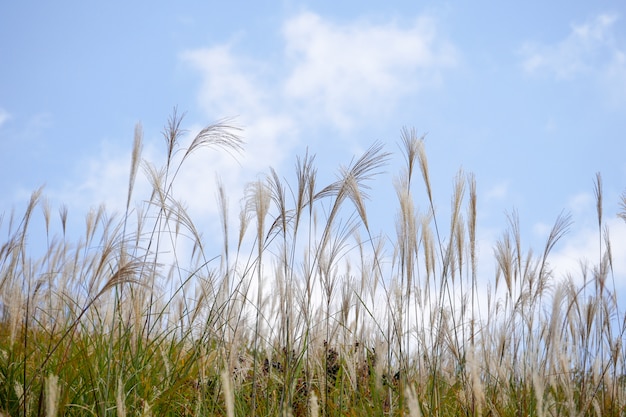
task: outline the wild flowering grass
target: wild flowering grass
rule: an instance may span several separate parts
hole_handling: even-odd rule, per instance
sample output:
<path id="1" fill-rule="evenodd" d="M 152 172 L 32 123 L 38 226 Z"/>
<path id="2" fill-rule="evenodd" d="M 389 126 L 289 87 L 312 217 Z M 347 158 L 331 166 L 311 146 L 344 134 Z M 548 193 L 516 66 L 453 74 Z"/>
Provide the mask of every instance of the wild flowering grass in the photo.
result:
<path id="1" fill-rule="evenodd" d="M 118 217 L 99 207 L 87 214 L 83 236 L 73 241 L 66 234 L 68 211 L 62 207 L 56 221 L 40 190 L 34 192 L 23 214 L 0 216 L 4 236 L 0 249 L 0 415 L 199 416 L 293 415 L 298 416 L 372 415 L 553 416 L 594 415 L 623 416 L 626 412 L 626 351 L 623 343 L 626 317 L 617 302 L 612 268 L 614 255 L 605 225 L 601 177 L 595 179 L 600 254 L 596 265 L 583 265 L 579 277 L 554 275 L 550 267 L 550 253 L 572 224 L 569 215 L 559 215 L 545 244 L 538 252 L 525 251 L 516 214 L 494 249 L 495 277 L 478 277 L 476 244 L 477 192 L 473 176 L 460 174 L 455 179 L 450 218 L 445 221 L 436 212 L 423 142 L 411 129 L 402 131 L 401 143 L 406 163 L 395 178 L 397 201 L 388 214 L 396 217 L 395 235 L 378 235 L 367 211 L 368 187 L 390 157 L 378 143 L 340 171 L 336 181 L 320 185 L 313 155 L 296 159 L 294 184 L 286 182 L 273 170 L 247 187 L 237 230 L 231 230 L 226 189 L 217 187 L 224 244 L 219 251 L 208 247 L 175 192 L 178 174 L 192 153 L 209 151 L 240 152 L 243 145 L 236 128 L 225 122 L 206 127 L 186 146 L 182 144 L 181 118 L 174 114 L 164 130 L 166 160 L 162 168 L 141 161 L 142 133 L 137 127 L 132 154 L 126 211 Z M 144 205 L 132 208 L 134 180 L 142 168 L 153 188 Z M 44 220 L 46 236 L 33 235 L 30 225 L 39 208 Z M 30 242 L 47 242 L 44 255 L 34 256 Z M 626 195 L 622 196 L 620 216 L 626 221 Z M 419 180 L 425 192 L 414 195 Z"/>

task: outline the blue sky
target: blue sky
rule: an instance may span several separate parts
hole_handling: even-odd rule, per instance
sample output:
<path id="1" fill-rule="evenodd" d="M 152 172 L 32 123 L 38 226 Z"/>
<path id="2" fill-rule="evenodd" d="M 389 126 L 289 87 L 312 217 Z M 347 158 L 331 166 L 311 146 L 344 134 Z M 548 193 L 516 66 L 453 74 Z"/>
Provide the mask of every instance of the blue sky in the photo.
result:
<path id="1" fill-rule="evenodd" d="M 88 2 L 3 2 L 0 6 L 0 211 L 22 210 L 31 191 L 43 184 L 52 205 L 67 204 L 72 218 L 80 220 L 89 207 L 105 202 L 113 210 L 124 205 L 134 124 L 141 121 L 145 135 L 144 157 L 158 159 L 163 148 L 160 133 L 174 107 L 186 113 L 184 125 L 192 131 L 226 116 L 242 127 L 247 151 L 237 159 L 210 152 L 190 161 L 191 167 L 181 175 L 180 196 L 200 219 L 215 218 L 214 178 L 221 175 L 235 207 L 245 184 L 272 166 L 286 176 L 307 147 L 316 155 L 321 173 L 330 177 L 338 166 L 377 140 L 386 143 L 386 150 L 397 152 L 401 129 L 405 126 L 426 134 L 426 145 L 437 203 L 443 213 L 448 209 L 454 177 L 460 167 L 476 175 L 479 194 L 479 224 L 483 258 L 492 259 L 489 247 L 504 229 L 507 211 L 518 210 L 525 242 L 537 248 L 560 211 L 571 211 L 575 224 L 568 238 L 559 246 L 553 263 L 571 267 L 582 257 L 593 257 L 597 250 L 592 178 L 600 171 L 604 180 L 606 218 L 611 230 L 617 273 L 626 275 L 626 230 L 616 217 L 620 194 L 626 190 L 626 9 L 620 1 L 572 2 L 525 2 L 513 5 L 481 1 L 417 2 L 274 2 L 113 2 L 92 5 Z M 388 227 L 394 213 L 388 203 L 393 196 L 392 176 L 401 164 L 398 157 L 375 184 L 371 209 L 381 229 Z"/>

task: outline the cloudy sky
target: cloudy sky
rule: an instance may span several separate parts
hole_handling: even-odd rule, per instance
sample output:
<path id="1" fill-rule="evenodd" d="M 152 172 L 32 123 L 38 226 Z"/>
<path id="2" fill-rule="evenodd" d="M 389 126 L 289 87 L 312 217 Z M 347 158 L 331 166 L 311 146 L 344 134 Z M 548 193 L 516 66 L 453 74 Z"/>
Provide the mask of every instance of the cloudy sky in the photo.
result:
<path id="1" fill-rule="evenodd" d="M 508 211 L 518 210 L 524 241 L 537 249 L 561 210 L 573 213 L 574 227 L 555 253 L 555 264 L 576 264 L 579 258 L 598 254 L 593 179 L 599 171 L 604 181 L 605 218 L 611 228 L 617 272 L 626 277 L 626 230 L 616 217 L 620 196 L 626 189 L 626 10 L 621 1 L 528 1 L 506 6 L 497 2 L 334 1 L 298 2 L 268 2 L 145 2 L 1 2 L 0 11 L 0 212 L 23 209 L 31 191 L 45 184 L 45 193 L 53 205 L 65 204 L 78 220 L 89 208 L 103 202 L 114 210 L 124 206 L 134 126 L 141 121 L 145 136 L 144 157 L 159 160 L 164 150 L 161 132 L 174 107 L 186 113 L 183 125 L 192 132 L 223 117 L 242 128 L 247 150 L 236 158 L 220 153 L 204 152 L 182 173 L 178 194 L 200 219 L 215 218 L 214 178 L 221 176 L 236 207 L 244 185 L 272 166 L 288 177 L 297 156 L 308 149 L 317 156 L 318 170 L 330 179 L 338 167 L 378 140 L 396 154 L 403 126 L 425 134 L 435 198 L 443 213 L 448 209 L 454 177 L 459 169 L 476 174 L 479 196 L 479 235 L 485 247 L 481 256 L 492 258 L 489 246 L 502 232 Z M 386 229 L 394 215 L 392 179 L 402 161 L 398 155 L 373 187 L 371 207 L 374 227 Z"/>

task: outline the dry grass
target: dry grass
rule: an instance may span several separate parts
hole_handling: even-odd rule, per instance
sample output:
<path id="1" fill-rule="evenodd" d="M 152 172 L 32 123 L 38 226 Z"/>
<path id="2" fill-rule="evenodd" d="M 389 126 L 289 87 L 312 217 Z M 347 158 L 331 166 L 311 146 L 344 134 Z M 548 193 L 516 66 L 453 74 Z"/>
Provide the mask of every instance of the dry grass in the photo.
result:
<path id="1" fill-rule="evenodd" d="M 378 235 L 367 210 L 369 186 L 391 157 L 378 142 L 350 164 L 340 168 L 335 182 L 319 184 L 314 158 L 308 154 L 296 160 L 293 185 L 273 170 L 247 187 L 237 229 L 232 233 L 227 189 L 217 184 L 223 245 L 218 250 L 208 245 L 174 192 L 178 175 L 188 157 L 206 147 L 235 154 L 243 150 L 238 129 L 225 121 L 206 127 L 184 147 L 183 118 L 174 113 L 164 129 L 166 163 L 161 168 L 141 159 L 143 135 L 140 125 L 135 130 L 125 214 L 118 218 L 100 207 L 87 214 L 84 233 L 72 242 L 68 237 L 68 209 L 60 208 L 57 227 L 41 189 L 34 192 L 21 218 L 13 212 L 0 218 L 5 237 L 0 248 L 0 415 L 24 416 L 43 415 L 287 415 L 304 416 L 363 415 L 484 415 L 517 416 L 624 415 L 626 411 L 626 352 L 623 341 L 626 317 L 618 304 L 613 267 L 613 254 L 606 224 L 601 176 L 595 178 L 598 227 L 598 259 L 594 265 L 583 264 L 579 276 L 556 276 L 550 266 L 550 254 L 572 225 L 570 215 L 560 214 L 539 254 L 524 249 L 517 213 L 509 214 L 510 227 L 494 246 L 495 277 L 477 276 L 477 186 L 473 176 L 459 172 L 454 182 L 449 221 L 444 223 L 437 212 L 423 140 L 412 130 L 401 131 L 401 148 L 406 162 L 394 181 L 397 199 L 395 235 Z M 134 184 L 141 166 L 153 189 L 142 206 L 132 207 Z M 36 236 L 31 224 L 37 208 L 42 212 L 46 236 Z M 28 242 L 47 242 L 43 256 L 34 255 Z M 420 175 L 425 195 L 417 194 L 416 175 Z M 619 216 L 626 221 L 626 193 Z"/>

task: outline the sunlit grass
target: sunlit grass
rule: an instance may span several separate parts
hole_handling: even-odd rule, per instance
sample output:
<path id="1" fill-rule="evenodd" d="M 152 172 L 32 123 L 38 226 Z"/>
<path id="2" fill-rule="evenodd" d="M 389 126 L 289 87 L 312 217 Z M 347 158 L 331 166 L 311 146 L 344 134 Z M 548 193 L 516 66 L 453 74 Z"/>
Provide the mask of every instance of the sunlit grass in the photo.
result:
<path id="1" fill-rule="evenodd" d="M 0 254 L 0 415 L 196 416 L 273 415 L 318 416 L 359 415 L 521 416 L 622 415 L 626 413 L 626 350 L 623 343 L 626 318 L 617 298 L 613 268 L 613 255 L 605 224 L 601 176 L 595 180 L 599 242 L 597 263 L 581 267 L 581 277 L 555 275 L 550 266 L 550 252 L 566 236 L 572 220 L 566 213 L 557 218 L 544 246 L 536 252 L 524 249 L 517 215 L 510 214 L 510 226 L 494 246 L 495 277 L 477 276 L 477 187 L 473 176 L 460 173 L 455 180 L 449 219 L 441 219 L 436 210 L 423 140 L 407 129 L 400 136 L 406 164 L 395 176 L 397 203 L 389 202 L 389 215 L 396 219 L 395 234 L 377 235 L 368 214 L 368 189 L 391 156 L 375 143 L 360 157 L 338 171 L 337 181 L 320 185 L 312 155 L 296 159 L 295 183 L 288 183 L 274 171 L 247 186 L 243 201 L 238 230 L 230 230 L 228 189 L 217 185 L 224 246 L 217 249 L 207 243 L 175 193 L 178 174 L 191 153 L 220 151 L 235 155 L 244 149 L 236 128 L 223 121 L 205 128 L 184 147 L 180 116 L 174 114 L 164 129 L 166 161 L 161 168 L 141 159 L 142 133 L 138 126 L 132 152 L 126 212 L 117 217 L 98 207 L 87 215 L 82 236 L 71 240 L 66 230 L 68 211 L 61 207 L 57 224 L 40 190 L 34 192 L 23 214 L 0 216 L 3 237 Z M 153 189 L 143 206 L 132 207 L 135 178 L 142 169 Z M 31 224 L 40 207 L 46 235 L 35 235 Z M 34 256 L 31 242 L 47 242 L 44 255 Z M 620 216 L 626 221 L 626 195 L 622 196 Z M 421 181 L 425 193 L 415 196 L 415 183 Z"/>

